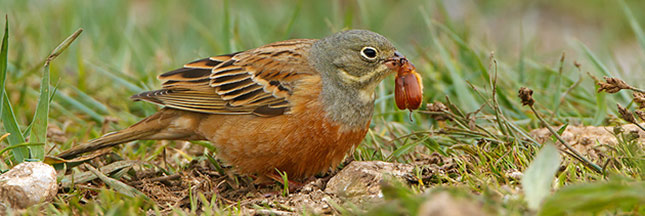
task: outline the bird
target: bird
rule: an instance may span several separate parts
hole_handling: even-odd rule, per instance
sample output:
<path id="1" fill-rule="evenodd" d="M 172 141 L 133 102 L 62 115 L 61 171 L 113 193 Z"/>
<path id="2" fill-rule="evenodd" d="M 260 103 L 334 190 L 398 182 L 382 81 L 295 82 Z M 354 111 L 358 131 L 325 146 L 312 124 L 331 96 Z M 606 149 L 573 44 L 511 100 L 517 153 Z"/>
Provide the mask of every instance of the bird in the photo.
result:
<path id="1" fill-rule="evenodd" d="M 68 159 L 80 154 L 136 140 L 208 140 L 216 147 L 218 157 L 234 167 L 235 172 L 273 179 L 280 179 L 276 171 L 285 172 L 290 179 L 301 179 L 325 172 L 341 163 L 349 151 L 361 143 L 368 131 L 374 110 L 375 90 L 378 84 L 388 76 L 397 72 L 405 58 L 386 37 L 372 31 L 355 29 L 336 33 L 320 39 L 293 39 L 272 43 L 250 50 L 200 59 L 186 64 L 181 68 L 159 75 L 158 79 L 163 82 L 161 89 L 139 93 L 130 98 L 136 101 L 145 101 L 163 106 L 158 112 L 125 129 L 108 134 L 60 153 L 56 157 Z"/>

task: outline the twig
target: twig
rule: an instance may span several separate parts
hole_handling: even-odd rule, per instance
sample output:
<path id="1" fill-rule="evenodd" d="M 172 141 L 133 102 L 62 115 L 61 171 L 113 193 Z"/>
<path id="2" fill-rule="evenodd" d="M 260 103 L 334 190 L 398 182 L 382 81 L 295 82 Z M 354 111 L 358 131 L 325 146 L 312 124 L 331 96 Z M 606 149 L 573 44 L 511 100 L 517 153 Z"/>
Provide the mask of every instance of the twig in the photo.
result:
<path id="1" fill-rule="evenodd" d="M 147 179 L 140 180 L 132 182 L 129 184 L 134 185 L 141 184 L 145 182 L 149 182 L 166 181 L 173 180 L 181 178 L 182 177 L 178 174 L 173 174 L 175 175 L 164 176 Z"/>
<path id="2" fill-rule="evenodd" d="M 629 89 L 636 92 L 645 93 L 645 90 L 639 89 L 632 86 L 631 85 Z"/>
<path id="3" fill-rule="evenodd" d="M 632 112 L 627 109 L 623 107 L 619 104 L 617 104 L 617 108 L 620 115 L 622 119 L 626 121 L 635 125 L 642 130 L 645 131 L 645 128 L 638 123 Z"/>
<path id="4" fill-rule="evenodd" d="M 589 167 L 593 169 L 595 171 L 599 173 L 602 173 L 602 168 L 592 162 L 583 156 L 575 149 L 566 142 L 539 114 L 535 109 L 533 105 L 529 105 L 529 106 L 531 110 L 539 120 L 557 139 L 574 155 L 577 160 L 581 161 L 584 165 Z"/>
<path id="5" fill-rule="evenodd" d="M 579 63 L 576 61 L 574 61 L 574 65 L 577 69 L 579 73 L 580 71 L 579 79 L 572 85 L 563 93 L 561 95 L 558 103 L 550 117 L 550 121 L 552 121 L 555 116 L 558 112 L 559 109 L 564 102 L 566 98 L 570 93 L 570 92 L 578 86 L 583 80 L 583 74 L 580 68 L 580 63 Z"/>
<path id="6" fill-rule="evenodd" d="M 293 212 L 282 211 L 278 210 L 268 209 L 258 209 L 253 211 L 255 212 L 253 213 L 260 215 L 276 215 L 280 216 L 285 215 L 293 215 Z"/>
<path id="7" fill-rule="evenodd" d="M 586 166 L 591 168 L 598 173 L 602 173 L 602 168 L 587 159 L 575 149 L 568 144 L 541 116 L 534 108 L 535 101 L 532 97 L 533 91 L 525 87 L 521 87 L 519 91 L 519 96 L 523 105 L 529 106 L 531 110 L 541 123 L 564 145 L 570 152 L 566 151 L 563 151 L 581 162 Z"/>
<path id="8" fill-rule="evenodd" d="M 645 128 L 639 124 L 637 123 L 632 123 L 635 125 L 641 129 L 641 130 L 645 131 Z"/>
<path id="9" fill-rule="evenodd" d="M 494 71 L 493 69 L 494 74 L 492 78 L 489 75 L 489 84 L 491 87 L 491 93 L 492 101 L 493 105 L 490 107 L 494 110 L 496 118 L 496 121 L 498 125 L 499 129 L 502 134 L 507 135 L 509 134 L 506 127 L 502 124 L 500 117 L 501 116 L 503 115 L 496 97 L 497 86 L 498 74 L 498 67 L 496 59 L 494 57 L 494 52 L 491 52 L 490 56 L 489 71 L 491 70 L 490 66 L 494 66 Z"/>

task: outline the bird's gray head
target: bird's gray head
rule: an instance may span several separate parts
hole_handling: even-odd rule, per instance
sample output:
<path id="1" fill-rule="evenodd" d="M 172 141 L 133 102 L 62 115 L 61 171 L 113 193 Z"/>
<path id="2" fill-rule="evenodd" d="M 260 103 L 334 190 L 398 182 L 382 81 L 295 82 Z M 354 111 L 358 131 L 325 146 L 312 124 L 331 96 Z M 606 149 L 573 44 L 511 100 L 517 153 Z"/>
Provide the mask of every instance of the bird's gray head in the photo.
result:
<path id="1" fill-rule="evenodd" d="M 387 76 L 396 72 L 392 63 L 403 58 L 389 40 L 379 34 L 365 30 L 350 30 L 331 35 L 315 42 L 309 54 L 309 62 L 320 73 L 323 84 L 321 99 L 330 118 L 336 121 L 342 122 L 351 127 L 363 127 L 372 117 L 374 102 L 374 92 L 377 85 Z"/>
<path id="2" fill-rule="evenodd" d="M 316 42 L 312 48 L 310 56 L 314 56 L 317 58 L 312 58 L 314 67 L 325 76 L 333 81 L 340 86 L 358 89 L 372 89 L 388 75 L 395 71 L 387 67 L 386 62 L 401 57 L 396 51 L 396 49 L 391 42 L 381 35 L 367 30 L 348 30 L 331 35 Z"/>

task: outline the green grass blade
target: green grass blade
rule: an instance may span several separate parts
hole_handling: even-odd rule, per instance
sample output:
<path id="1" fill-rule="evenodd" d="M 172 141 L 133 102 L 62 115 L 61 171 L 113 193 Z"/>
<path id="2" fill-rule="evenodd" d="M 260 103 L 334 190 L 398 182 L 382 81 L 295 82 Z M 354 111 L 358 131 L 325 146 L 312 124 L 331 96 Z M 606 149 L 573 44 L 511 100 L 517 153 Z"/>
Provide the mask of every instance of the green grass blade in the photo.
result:
<path id="1" fill-rule="evenodd" d="M 9 19 L 5 18 L 5 29 L 0 50 L 0 99 L 0 103 L 2 103 L 4 98 L 5 84 L 7 71 L 8 57 L 8 20 Z M 0 106 L 0 112 L 1 114 L 3 110 L 3 106 Z"/>
<path id="2" fill-rule="evenodd" d="M 597 69 L 601 72 L 603 76 L 608 76 L 612 77 L 613 76 L 609 70 L 591 50 L 583 43 L 578 41 L 579 46 L 582 48 L 585 54 L 592 62 Z"/>
<path id="3" fill-rule="evenodd" d="M 68 37 L 56 47 L 48 57 L 45 63 L 46 67 L 52 61 L 66 49 L 70 46 L 73 41 L 82 33 L 83 30 L 84 29 L 80 28 L 73 33 L 73 34 Z"/>
<path id="4" fill-rule="evenodd" d="M 82 31 L 81 28 L 67 38 L 53 50 L 46 60 L 41 80 L 40 93 L 35 115 L 31 124 L 30 143 L 47 143 L 47 130 L 50 101 L 50 63 L 59 55 L 79 36 Z M 40 160 L 44 159 L 44 146 L 31 146 L 32 158 Z"/>
<path id="5" fill-rule="evenodd" d="M 1 150 L 0 151 L 0 155 L 2 155 L 5 151 L 13 149 L 22 147 L 39 146 L 44 146 L 44 143 L 21 143 L 23 144 L 14 145 L 7 147 Z"/>
<path id="6" fill-rule="evenodd" d="M 543 216 L 552 215 L 596 215 L 594 213 L 601 213 L 597 215 L 607 214 L 609 212 L 613 212 L 617 209 L 637 209 L 642 208 L 642 204 L 645 203 L 645 182 L 641 181 L 631 182 L 621 182 L 617 180 L 606 182 L 601 181 L 594 183 L 573 185 L 563 188 L 547 199 L 538 214 Z M 638 211 L 632 211 L 633 215 L 640 215 Z"/>
<path id="7" fill-rule="evenodd" d="M 46 64 L 43 70 L 43 75 L 41 79 L 40 94 L 35 114 L 33 120 L 31 124 L 30 143 L 46 143 L 46 136 L 48 120 L 49 108 L 49 101 L 50 89 L 49 85 L 50 79 L 50 75 L 49 64 Z M 44 146 L 30 146 L 32 154 L 32 158 L 40 160 L 44 159 Z"/>
<path id="8" fill-rule="evenodd" d="M 624 0 L 619 1 L 619 2 L 622 7 L 623 10 L 635 35 L 642 49 L 645 51 L 645 34 L 643 30 L 634 16 L 628 5 L 626 4 Z"/>
<path id="9" fill-rule="evenodd" d="M 124 87 L 131 91 L 136 93 L 144 91 L 144 89 L 129 81 L 121 77 L 126 77 L 126 75 L 115 70 L 109 71 L 91 62 L 87 62 L 95 71 L 107 76 L 107 78 L 108 78 L 112 79 L 115 83 Z"/>
<path id="10" fill-rule="evenodd" d="M 603 76 L 612 77 L 618 77 L 610 71 L 605 64 L 603 64 L 597 56 L 597 55 L 592 52 L 586 45 L 581 42 L 578 42 L 580 46 L 583 50 L 585 54 L 593 63 L 596 68 L 601 72 Z M 615 94 L 619 95 L 623 100 L 627 101 L 632 99 L 629 98 L 627 91 L 621 91 Z"/>
<path id="11" fill-rule="evenodd" d="M 102 122 L 104 118 L 103 117 L 103 116 L 84 104 L 72 97 L 62 92 L 58 91 L 55 93 L 56 96 L 60 103 L 61 101 L 63 105 L 67 105 L 68 108 L 74 108 L 86 114 L 91 117 L 94 121 L 98 122 Z"/>
<path id="12" fill-rule="evenodd" d="M 446 49 L 440 41 L 435 37 L 433 40 L 435 45 L 438 49 L 440 56 L 446 67 L 449 73 L 449 76 L 452 82 L 455 93 L 458 98 L 457 99 L 466 111 L 471 112 L 477 110 L 478 106 L 477 102 L 474 97 L 468 89 L 466 82 L 463 78 L 463 75 L 458 68 Z"/>
<path id="13" fill-rule="evenodd" d="M 471 47 L 456 33 L 451 29 L 443 24 L 434 20 L 427 19 L 430 21 L 427 21 L 438 27 L 444 33 L 456 43 L 461 49 L 465 50 L 469 53 L 474 57 L 475 63 L 479 70 L 481 70 L 482 76 L 482 77 L 487 79 L 489 77 L 488 70 L 486 66 L 481 60 L 481 58 L 478 58 L 477 52 Z"/>
<path id="14" fill-rule="evenodd" d="M 546 198 L 552 189 L 552 183 L 555 175 L 560 165 L 561 158 L 557 148 L 552 144 L 547 143 L 543 147 L 537 154 L 534 160 L 526 170 L 522 179 L 522 186 L 525 192 L 525 200 L 527 201 L 529 209 L 534 210 L 538 209 L 544 198 Z"/>
<path id="15" fill-rule="evenodd" d="M 233 41 L 230 35 L 231 30 L 230 25 L 230 4 L 228 0 L 224 0 L 223 5 L 224 9 L 222 30 L 222 34 L 224 42 L 224 47 L 226 52 L 233 52 L 232 47 L 232 41 Z"/>
<path id="16" fill-rule="evenodd" d="M 428 137 L 426 137 L 422 139 L 417 141 L 409 141 L 411 142 L 405 144 L 400 147 L 396 148 L 396 150 L 392 152 L 392 154 L 388 157 L 387 161 L 394 161 L 403 155 L 413 152 L 414 148 L 418 145 L 424 143 L 427 138 L 428 140 Z"/>
<path id="17" fill-rule="evenodd" d="M 295 4 L 295 8 L 293 12 L 293 13 L 287 23 L 283 38 L 284 37 L 286 39 L 291 39 L 289 38 L 292 33 L 293 27 L 295 22 L 296 22 L 302 8 L 303 2 L 304 1 L 300 0 Z"/>
<path id="18" fill-rule="evenodd" d="M 420 9 L 427 27 L 431 33 L 432 37 L 432 41 L 439 53 L 439 55 L 447 70 L 448 71 L 452 86 L 453 86 L 455 95 L 458 96 L 459 105 L 464 106 L 466 111 L 470 112 L 475 110 L 479 107 L 474 97 L 468 90 L 468 86 L 466 85 L 466 81 L 462 78 L 463 74 L 462 74 L 454 60 L 452 59 L 443 43 L 439 40 L 437 34 L 433 28 L 432 23 L 430 17 L 424 9 Z M 459 37 L 451 37 L 458 45 L 464 45 Z"/>
<path id="19" fill-rule="evenodd" d="M 6 139 L 10 146 L 20 144 L 25 142 L 25 139 L 18 125 L 13 109 L 9 100 L 6 92 L 4 92 L 3 97 L 3 111 L 1 118 L 3 122 L 3 125 L 6 131 L 11 134 L 7 139 Z M 12 151 L 14 158 L 13 162 L 19 163 L 29 158 L 29 150 L 26 148 L 13 148 Z"/>
<path id="20" fill-rule="evenodd" d="M 0 117 L 3 123 L 3 125 L 6 131 L 11 134 L 6 139 L 10 146 L 18 145 L 25 142 L 25 140 L 16 120 L 14 112 L 5 90 L 5 83 L 7 71 L 8 57 L 8 22 L 6 18 L 5 25 L 5 30 L 0 51 L 0 86 L 2 105 L 0 109 Z M 30 157 L 29 156 L 29 150 L 25 147 L 18 148 L 12 148 L 13 160 L 14 163 L 19 163 Z"/>
<path id="21" fill-rule="evenodd" d="M 606 116 L 607 112 L 607 104 L 609 104 L 605 96 L 607 94 L 601 92 L 596 94 L 596 111 L 593 122 L 592 124 L 597 125 L 601 124 Z M 601 72 L 603 76 L 612 77 L 616 77 L 609 70 L 590 49 L 583 43 L 579 42 L 580 47 L 582 48 L 585 54 L 593 63 L 597 70 Z M 626 91 L 622 91 L 615 94 L 619 95 L 624 101 L 630 100 L 628 95 Z"/>
<path id="22" fill-rule="evenodd" d="M 97 110 L 101 113 L 105 113 L 104 114 L 109 112 L 107 106 L 98 101 L 91 96 L 86 93 L 78 88 L 72 87 L 72 89 L 77 95 L 80 102 L 82 102 L 93 109 Z"/>
<path id="23" fill-rule="evenodd" d="M 108 185 L 112 188 L 117 192 L 130 197 L 135 197 L 140 196 L 146 198 L 144 199 L 149 199 L 146 195 L 139 191 L 135 188 L 115 179 L 109 177 L 102 173 L 98 170 L 95 168 L 88 165 L 87 168 L 102 181 Z"/>

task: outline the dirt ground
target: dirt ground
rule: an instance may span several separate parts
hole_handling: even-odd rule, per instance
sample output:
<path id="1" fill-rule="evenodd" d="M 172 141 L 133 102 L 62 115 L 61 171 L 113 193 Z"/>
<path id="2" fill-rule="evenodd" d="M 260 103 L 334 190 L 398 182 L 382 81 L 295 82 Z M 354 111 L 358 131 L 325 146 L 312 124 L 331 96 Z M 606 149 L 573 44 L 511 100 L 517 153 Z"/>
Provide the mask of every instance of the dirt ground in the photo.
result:
<path id="1" fill-rule="evenodd" d="M 645 132 L 641 130 L 635 125 L 630 124 L 617 127 L 575 126 L 568 126 L 561 136 L 563 140 L 569 143 L 574 148 L 594 161 L 601 161 L 606 158 L 606 153 L 611 150 L 618 142 L 615 133 L 620 133 L 619 137 L 623 139 L 629 139 L 632 137 L 638 139 L 641 144 L 645 143 Z M 552 140 L 550 132 L 545 128 L 534 130 L 529 133 L 539 142 L 542 143 Z"/>
<path id="2" fill-rule="evenodd" d="M 458 173 L 454 159 L 433 154 L 409 164 L 382 162 L 384 161 L 345 161 L 342 165 L 342 169 L 311 178 L 300 188 L 284 193 L 284 188 L 279 184 L 259 186 L 252 183 L 252 178 L 233 174 L 232 167 L 215 168 L 207 159 L 200 162 L 194 161 L 182 173 L 169 176 L 164 175 L 156 169 L 135 169 L 136 177 L 124 182 L 139 190 L 158 204 L 162 213 L 170 214 L 175 210 L 189 211 L 191 204 L 191 194 L 198 205 L 203 205 L 202 200 L 209 202 L 213 199 L 220 210 L 235 206 L 242 215 L 295 215 L 305 213 L 311 213 L 321 215 L 333 215 L 340 214 L 337 207 L 346 206 L 359 213 L 384 202 L 381 186 L 384 181 L 394 179 L 409 185 L 423 185 L 430 188 L 435 183 L 434 175 L 450 173 Z M 610 150 L 617 142 L 613 132 L 620 129 L 623 134 L 630 134 L 645 143 L 645 133 L 639 130 L 633 125 L 626 125 L 618 129 L 613 127 L 569 126 L 562 135 L 564 139 L 581 152 L 594 160 L 602 160 L 605 152 Z M 553 139 L 547 129 L 539 129 L 529 132 L 537 141 L 543 143 Z M 433 208 L 433 205 L 424 205 L 427 211 L 440 211 L 442 208 Z M 434 198 L 448 202 L 452 202 L 441 194 Z M 193 151 L 190 147 L 183 146 L 188 150 Z M 522 173 L 517 173 L 519 179 Z M 150 209 L 149 214 L 155 213 Z"/>
<path id="3" fill-rule="evenodd" d="M 195 163 L 182 174 L 168 177 L 160 177 L 152 173 L 141 175 L 140 179 L 127 183 L 134 186 L 156 202 L 162 209 L 162 213 L 170 213 L 175 209 L 190 209 L 190 193 L 199 201 L 198 193 L 202 193 L 207 201 L 215 196 L 220 208 L 231 205 L 240 207 L 242 215 L 292 215 L 306 213 L 325 215 L 336 214 L 340 213 L 333 207 L 350 203 L 358 211 L 362 211 L 383 201 L 383 195 L 381 191 L 381 184 L 384 179 L 395 178 L 407 183 L 411 184 L 429 180 L 433 172 L 453 172 L 456 167 L 449 161 L 436 159 L 418 162 L 414 164 L 391 163 L 379 161 L 355 161 L 347 162 L 342 170 L 310 179 L 303 187 L 284 195 L 282 185 L 259 186 L 252 184 L 252 178 L 238 176 L 230 174 L 222 175 L 210 167 L 209 163 Z M 414 175 L 415 166 L 424 166 L 423 174 L 426 178 L 418 179 Z"/>

